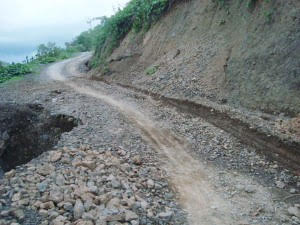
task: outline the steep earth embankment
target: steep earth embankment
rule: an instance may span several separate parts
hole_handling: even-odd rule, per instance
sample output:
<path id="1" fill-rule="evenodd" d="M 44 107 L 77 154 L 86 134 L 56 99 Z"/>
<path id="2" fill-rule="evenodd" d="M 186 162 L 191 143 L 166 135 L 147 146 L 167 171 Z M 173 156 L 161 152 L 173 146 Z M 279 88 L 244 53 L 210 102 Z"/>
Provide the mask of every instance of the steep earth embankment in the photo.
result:
<path id="1" fill-rule="evenodd" d="M 137 34 L 130 32 L 123 40 L 120 45 L 107 60 L 107 65 L 95 73 L 94 77 L 101 77 L 107 80 L 135 86 L 168 96 L 200 102 L 205 98 L 222 104 L 226 103 L 234 107 L 244 107 L 249 109 L 295 116 L 300 113 L 300 2 L 296 0 L 281 0 L 263 1 L 259 0 L 243 1 L 234 0 L 228 1 L 192 0 L 190 1 L 178 1 L 166 15 L 145 34 Z"/>

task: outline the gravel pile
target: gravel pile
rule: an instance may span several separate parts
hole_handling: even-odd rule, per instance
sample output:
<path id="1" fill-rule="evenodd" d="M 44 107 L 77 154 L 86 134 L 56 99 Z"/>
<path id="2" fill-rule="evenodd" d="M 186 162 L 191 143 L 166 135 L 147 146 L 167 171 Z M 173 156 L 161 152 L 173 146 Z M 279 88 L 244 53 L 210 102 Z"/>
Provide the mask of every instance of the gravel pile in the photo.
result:
<path id="1" fill-rule="evenodd" d="M 86 146 L 79 149 L 62 149 L 45 153 L 38 158 L 23 166 L 5 173 L 4 179 L 0 181 L 0 192 L 1 196 L 0 203 L 0 224 L 27 224 L 60 225 L 73 224 L 82 225 L 107 224 L 185 224 L 185 218 L 174 201 L 174 193 L 168 189 L 168 184 L 165 179 L 166 174 L 155 165 L 147 162 L 147 159 L 131 155 L 124 148 L 114 152 L 108 151 L 104 152 L 91 149 Z"/>

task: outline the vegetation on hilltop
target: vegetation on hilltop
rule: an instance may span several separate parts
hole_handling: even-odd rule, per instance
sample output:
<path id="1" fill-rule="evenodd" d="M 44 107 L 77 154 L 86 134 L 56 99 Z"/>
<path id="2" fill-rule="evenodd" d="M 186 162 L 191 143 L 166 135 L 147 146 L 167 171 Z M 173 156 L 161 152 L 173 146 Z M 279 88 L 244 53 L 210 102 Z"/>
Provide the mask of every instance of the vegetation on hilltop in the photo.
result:
<path id="1" fill-rule="evenodd" d="M 34 72 L 38 69 L 40 64 L 46 64 L 70 57 L 75 52 L 79 52 L 88 51 L 96 49 L 94 58 L 92 62 L 92 66 L 96 66 L 111 54 L 128 32 L 132 30 L 136 33 L 143 31 L 147 31 L 167 10 L 172 4 L 180 0 L 131 0 L 123 9 L 119 9 L 114 16 L 93 18 L 100 21 L 99 25 L 82 33 L 71 42 L 66 44 L 66 48 L 61 48 L 56 46 L 55 43 L 42 44 L 38 46 L 36 56 L 29 59 L 28 58 L 22 63 L 13 63 L 8 65 L 0 64 L 0 83 L 1 83 L 14 77 Z"/>
<path id="2" fill-rule="evenodd" d="M 94 56 L 91 62 L 91 66 L 95 67 L 100 64 L 104 63 L 106 58 L 111 55 L 114 49 L 118 47 L 122 39 L 131 31 L 135 33 L 145 32 L 162 17 L 167 10 L 175 3 L 184 0 L 131 0 L 123 9 L 119 9 L 112 17 L 97 17 L 92 20 L 98 20 L 101 22 L 92 29 L 83 32 L 79 35 L 70 43 L 67 43 L 65 48 L 56 47 L 55 43 L 42 44 L 38 46 L 37 54 L 34 58 L 28 59 L 23 63 L 21 63 L 6 65 L 0 62 L 0 83 L 15 76 L 31 73 L 37 68 L 39 64 L 44 64 L 53 62 L 70 57 L 73 53 L 87 51 L 95 50 Z M 220 6 L 224 6 L 230 0 L 211 0 Z M 254 7 L 259 0 L 246 0 L 249 8 Z M 263 0 L 268 2 L 271 0 Z"/>
<path id="3" fill-rule="evenodd" d="M 161 17 L 176 0 L 132 0 L 122 9 L 121 9 L 114 15 L 109 18 L 104 18 L 99 26 L 95 27 L 94 33 L 96 42 L 94 42 L 96 50 L 94 57 L 92 61 L 92 66 L 95 66 L 104 61 L 112 52 L 115 48 L 119 46 L 120 42 L 126 35 L 131 30 L 136 33 L 143 31 L 147 31 L 154 23 L 158 21 Z"/>
<path id="4" fill-rule="evenodd" d="M 92 66 L 96 66 L 112 53 L 115 48 L 119 46 L 120 41 L 125 37 L 128 32 L 132 30 L 136 33 L 143 31 L 147 31 L 167 10 L 176 0 L 131 0 L 123 9 L 119 9 L 112 17 L 102 17 L 94 18 L 100 21 L 100 24 L 93 28 L 80 34 L 71 44 L 77 46 L 79 51 L 87 51 L 96 49 L 94 58 L 92 62 Z"/>
<path id="5" fill-rule="evenodd" d="M 74 45 L 64 48 L 57 47 L 55 43 L 50 42 L 47 44 L 43 44 L 39 45 L 37 49 L 37 53 L 35 56 L 30 58 L 26 57 L 26 60 L 22 63 L 14 63 L 8 64 L 4 63 L 0 63 L 0 83 L 2 83 L 13 78 L 31 73 L 37 72 L 41 64 L 46 64 L 71 57 L 74 53 L 78 51 Z"/>
<path id="6" fill-rule="evenodd" d="M 114 15 L 108 18 L 106 17 L 101 18 L 101 24 L 96 27 L 92 30 L 82 33 L 77 39 L 83 46 L 87 46 L 88 50 L 95 48 L 95 53 L 90 66 L 94 67 L 105 62 L 105 59 L 110 56 L 114 49 L 118 47 L 122 39 L 131 31 L 136 33 L 145 32 L 163 16 L 176 2 L 183 1 L 190 1 L 188 0 L 131 0 L 123 9 L 119 9 Z M 259 0 L 238 0 L 246 2 L 249 9 L 253 9 L 258 4 Z M 211 0 L 221 7 L 225 6 L 231 0 Z M 270 20 L 270 13 L 267 13 L 266 17 Z M 264 0 L 263 1 L 269 2 L 272 0 Z"/>

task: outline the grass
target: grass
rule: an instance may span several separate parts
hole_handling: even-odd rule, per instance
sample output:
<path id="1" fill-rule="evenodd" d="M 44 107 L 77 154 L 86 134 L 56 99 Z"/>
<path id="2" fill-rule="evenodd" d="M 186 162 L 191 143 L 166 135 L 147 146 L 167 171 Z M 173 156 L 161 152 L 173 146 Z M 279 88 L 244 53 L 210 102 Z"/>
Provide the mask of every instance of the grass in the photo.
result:
<path id="1" fill-rule="evenodd" d="M 21 76 L 14 76 L 10 78 L 4 82 L 2 83 L 8 84 L 13 83 L 17 81 L 21 80 L 25 77 Z M 1 81 L 0 83 L 1 85 Z"/>

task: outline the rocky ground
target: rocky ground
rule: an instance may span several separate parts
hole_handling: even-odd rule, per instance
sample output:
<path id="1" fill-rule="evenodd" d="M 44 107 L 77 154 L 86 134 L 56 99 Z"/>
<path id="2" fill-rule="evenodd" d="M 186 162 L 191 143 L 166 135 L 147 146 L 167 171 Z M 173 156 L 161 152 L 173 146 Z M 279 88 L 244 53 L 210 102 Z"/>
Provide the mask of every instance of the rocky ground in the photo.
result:
<path id="1" fill-rule="evenodd" d="M 142 158 L 138 155 L 134 156 L 127 151 L 121 148 L 115 151 L 105 151 L 93 150 L 87 147 L 72 149 L 65 148 L 47 153 L 23 167 L 6 173 L 1 185 L 2 198 L 1 203 L 2 207 L 1 214 L 5 219 L 1 220 L 1 224 L 9 224 L 13 222 L 23 224 L 53 224 L 57 225 L 64 224 L 138 224 L 184 224 L 184 215 L 180 216 L 181 212 L 174 201 L 174 193 L 168 189 L 168 184 L 165 179 L 165 174 L 156 165 Z"/>
<path id="2" fill-rule="evenodd" d="M 82 124 L 62 136 L 52 151 L 46 152 L 28 163 L 6 173 L 0 184 L 0 224 L 206 224 L 260 224 L 273 225 L 278 224 L 295 225 L 300 223 L 300 178 L 274 161 L 270 161 L 250 147 L 246 146 L 229 134 L 211 125 L 203 119 L 178 112 L 147 96 L 122 88 L 80 78 L 63 81 L 53 81 L 43 73 L 41 76 L 30 76 L 22 81 L 0 86 L 0 102 L 39 103 L 52 113 L 66 114 L 81 120 Z M 74 68 L 63 72 L 67 75 L 74 73 Z M 72 61 L 60 65 L 68 66 Z"/>
<path id="3" fill-rule="evenodd" d="M 5 171 L 10 170 L 21 164 L 24 164 L 30 161 L 31 159 L 36 157 L 46 150 L 51 149 L 56 144 L 60 137 L 60 134 L 66 132 L 71 131 L 80 121 L 62 114 L 51 115 L 38 104 L 22 104 L 4 103 L 6 104 L 0 104 L 0 167 Z M 0 173 L 0 178 L 2 178 L 1 171 Z"/>

